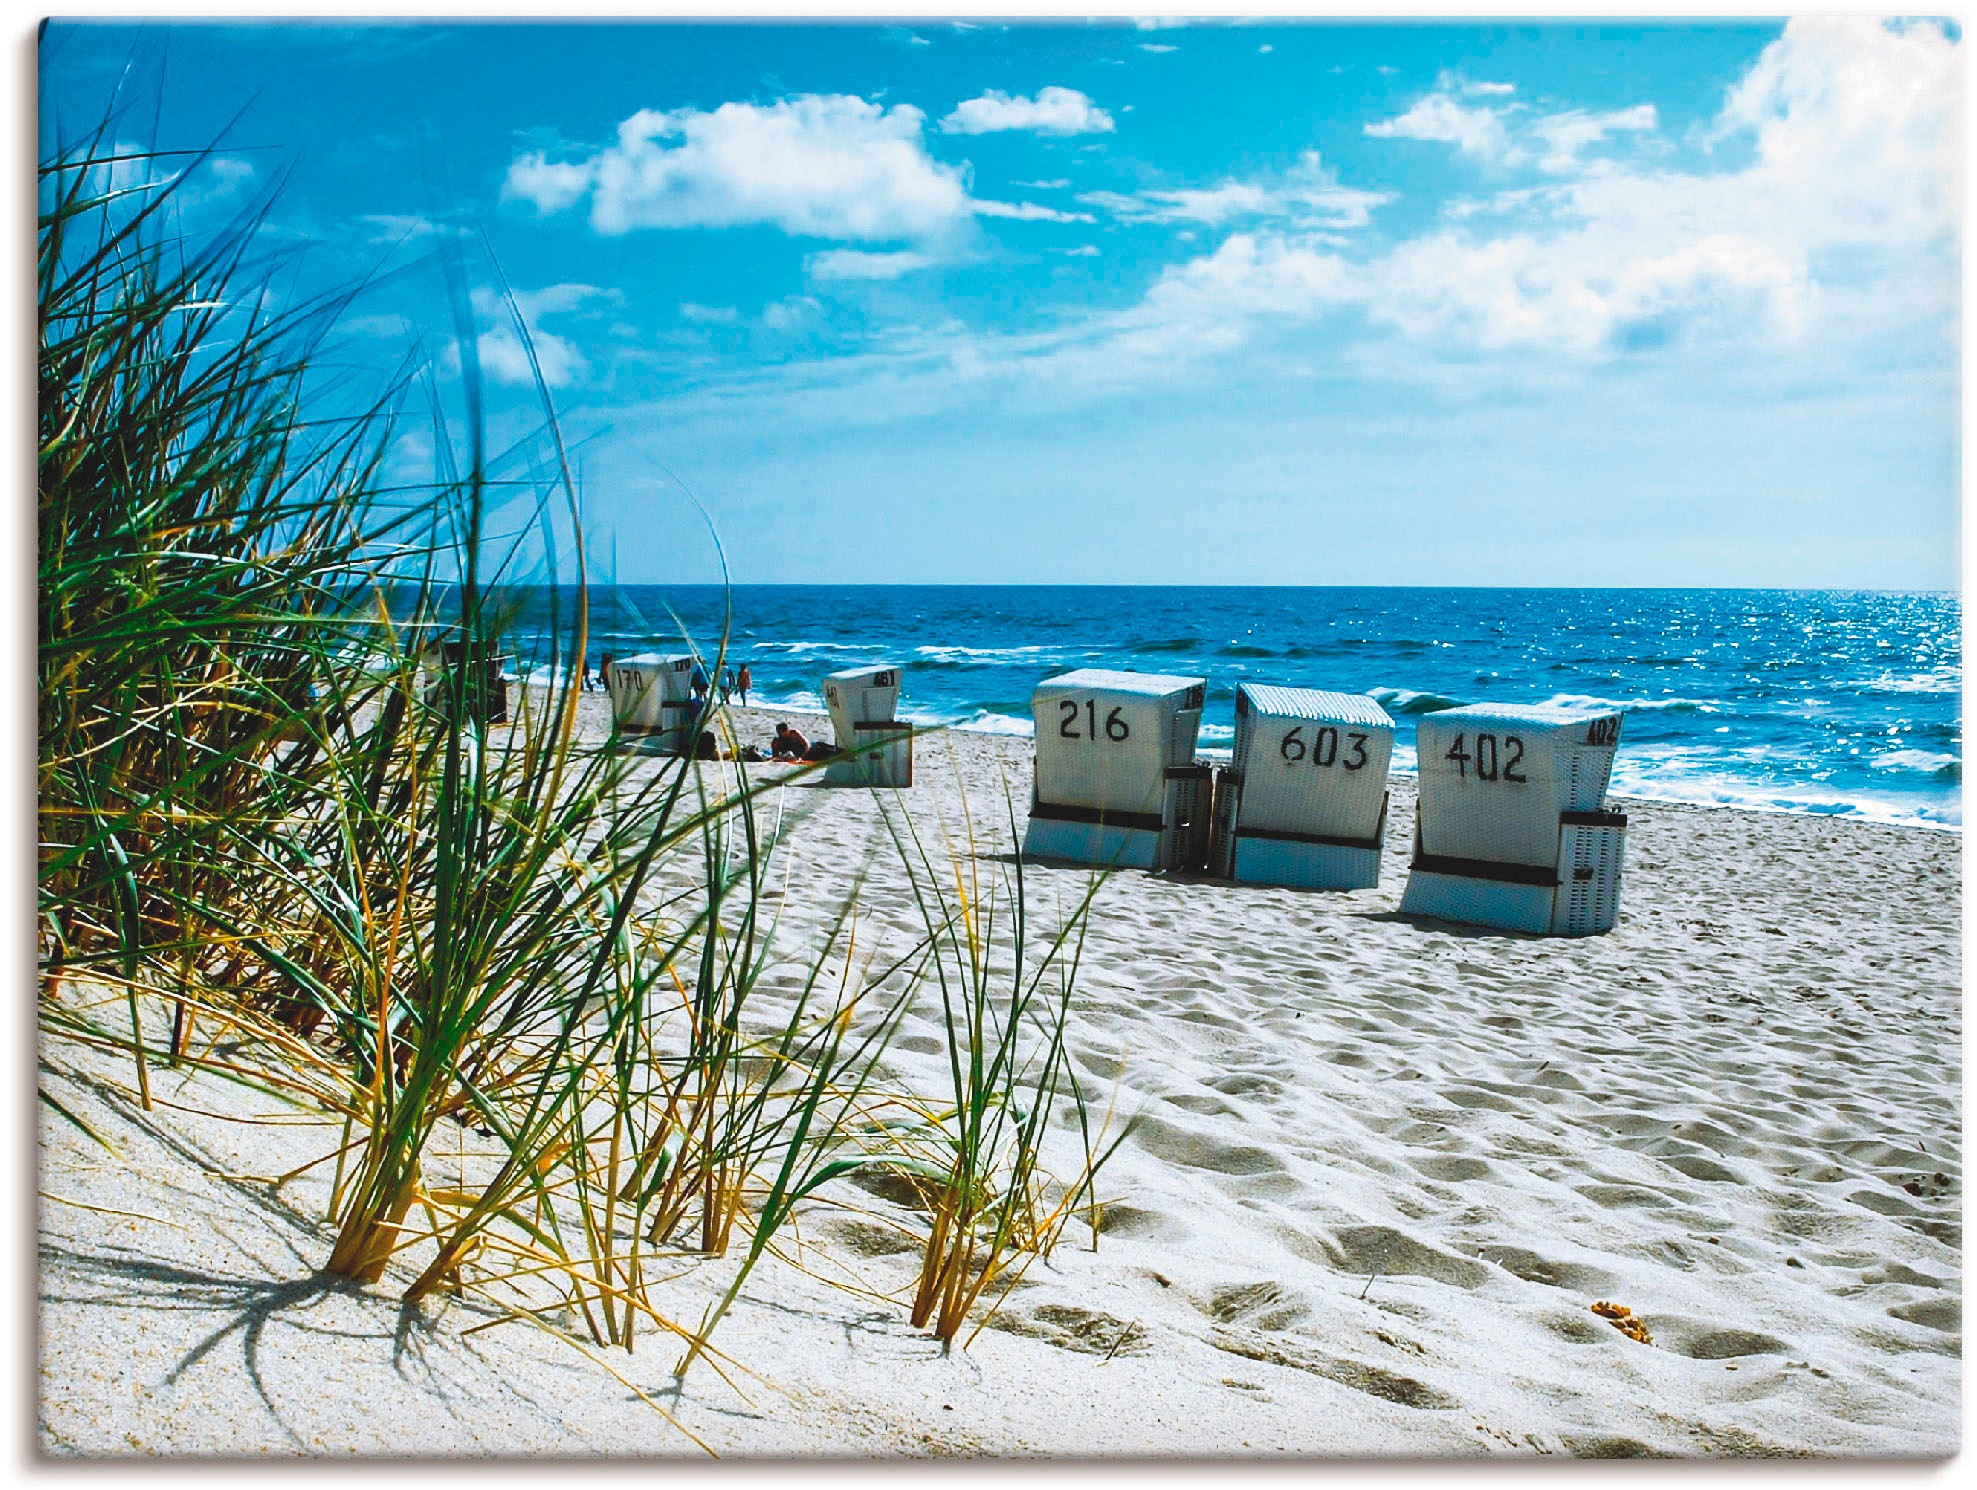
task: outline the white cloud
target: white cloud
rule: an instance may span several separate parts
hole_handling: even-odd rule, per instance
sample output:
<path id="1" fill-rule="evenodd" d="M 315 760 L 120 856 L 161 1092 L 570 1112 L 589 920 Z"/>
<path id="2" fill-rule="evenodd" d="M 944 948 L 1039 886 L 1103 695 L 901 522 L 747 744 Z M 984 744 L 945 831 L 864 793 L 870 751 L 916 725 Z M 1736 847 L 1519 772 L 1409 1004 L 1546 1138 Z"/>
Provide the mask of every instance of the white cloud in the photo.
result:
<path id="1" fill-rule="evenodd" d="M 760 321 L 766 329 L 775 332 L 787 332 L 799 330 L 812 323 L 821 315 L 822 304 L 812 296 L 791 296 L 765 305 Z"/>
<path id="2" fill-rule="evenodd" d="M 1608 167 L 1543 188 L 1520 188 L 1487 204 L 1459 203 L 1449 215 L 1469 223 L 1492 209 L 1539 221 L 1486 237 L 1461 227 L 1432 231 L 1369 261 L 1352 261 L 1305 236 L 1238 236 L 1163 280 L 1146 305 L 1186 305 L 1189 324 L 1212 322 L 1218 304 L 1233 324 L 1263 308 L 1294 319 L 1348 304 L 1417 345 L 1459 352 L 1525 351 L 1604 358 L 1637 346 L 1700 340 L 1783 351 L 1818 331 L 1835 350 L 1848 339 L 1932 316 L 1953 325 L 1957 276 L 1957 46 L 1934 24 L 1888 25 L 1872 19 L 1793 20 L 1725 100 L 1717 134 L 1755 139 L 1754 160 L 1737 170 L 1687 172 Z M 1561 112 L 1536 120 L 1531 133 L 1569 156 L 1614 130 L 1647 130 L 1656 124 L 1651 107 L 1604 113 Z"/>
<path id="3" fill-rule="evenodd" d="M 552 162 L 537 151 L 511 163 L 502 197 L 530 201 L 543 213 L 562 211 L 589 196 L 591 226 L 603 234 L 621 234 L 635 229 L 772 225 L 796 235 L 865 241 L 927 238 L 942 234 L 970 211 L 961 170 L 931 160 L 921 141 L 922 112 L 904 103 L 888 109 L 850 95 L 803 95 L 767 105 L 727 103 L 710 112 L 641 110 L 619 125 L 617 143 L 577 162 Z"/>
<path id="4" fill-rule="evenodd" d="M 1096 245 L 1084 244 L 1059 250 L 1064 256 L 1077 257 L 1091 257 L 1099 255 L 1100 250 Z"/>
<path id="5" fill-rule="evenodd" d="M 1136 46 L 1141 51 L 1154 54 L 1164 54 L 1179 51 L 1178 47 L 1170 44 L 1148 43 L 1140 43 Z"/>
<path id="6" fill-rule="evenodd" d="M 1315 150 L 1306 150 L 1292 169 L 1276 179 L 1232 180 L 1212 188 L 1149 190 L 1134 194 L 1095 192 L 1082 195 L 1080 200 L 1102 208 L 1127 221 L 1196 222 L 1213 227 L 1247 217 L 1282 217 L 1317 226 L 1353 228 L 1366 226 L 1372 210 L 1392 199 L 1389 194 L 1343 187 Z"/>
<path id="7" fill-rule="evenodd" d="M 727 324 L 735 322 L 739 316 L 739 311 L 733 306 L 715 307 L 684 300 L 678 305 L 679 314 L 686 320 L 700 324 Z"/>
<path id="8" fill-rule="evenodd" d="M 1464 103 L 1461 98 L 1507 98 L 1515 92 L 1514 84 L 1466 80 L 1446 71 L 1437 80 L 1436 91 L 1420 99 L 1399 117 L 1367 125 L 1363 133 L 1374 138 L 1401 138 L 1448 143 L 1490 165 L 1521 166 L 1535 158 L 1540 169 L 1559 175 L 1581 168 L 1581 152 L 1615 134 L 1653 132 L 1659 124 L 1656 108 L 1649 104 L 1598 113 L 1575 109 L 1535 117 L 1522 103 Z"/>
<path id="9" fill-rule="evenodd" d="M 1452 143 L 1461 151 L 1491 162 L 1510 153 L 1509 139 L 1498 110 L 1487 107 L 1469 107 L 1445 92 L 1426 95 L 1399 117 L 1366 125 L 1363 133 L 1373 138 L 1399 138 Z"/>
<path id="10" fill-rule="evenodd" d="M 595 159 L 576 162 L 552 162 L 539 150 L 523 156 L 512 162 L 503 184 L 502 200 L 525 200 L 534 204 L 540 213 L 549 214 L 563 210 L 581 200 L 590 190 L 596 174 Z"/>
<path id="11" fill-rule="evenodd" d="M 1701 352 L 1673 368 L 1720 367 L 1732 377 L 1783 375 L 1870 381 L 1926 345 L 1953 339 L 1957 310 L 1958 49 L 1936 25 L 1855 21 L 1792 21 L 1725 98 L 1716 131 L 1738 147 L 1726 167 L 1608 164 L 1576 176 L 1543 176 L 1479 210 L 1381 250 L 1287 219 L 1230 220 L 1237 229 L 1216 246 L 1166 270 L 1135 306 L 1001 337 L 949 326 L 900 333 L 856 356 L 809 360 L 738 378 L 713 397 L 756 401 L 769 392 L 833 421 L 932 411 L 997 380 L 1015 396 L 1062 401 L 1183 378 L 1191 362 L 1240 352 L 1258 371 L 1348 362 L 1378 374 L 1464 387 L 1518 377 L 1579 382 L 1587 365 L 1667 347 Z"/>
<path id="12" fill-rule="evenodd" d="M 1091 223 L 1096 221 L 1091 214 L 1058 209 L 1033 203 L 1011 203 L 977 200 L 970 204 L 978 215 L 1020 220 Z"/>
<path id="13" fill-rule="evenodd" d="M 1019 181 L 1012 183 L 1015 187 L 1027 189 L 1050 190 L 1068 188 L 1071 184 L 1070 180 L 1065 178 L 1029 181 Z"/>
<path id="14" fill-rule="evenodd" d="M 420 215 L 408 214 L 364 214 L 357 219 L 371 230 L 367 243 L 374 245 L 405 243 L 436 236 L 466 236 L 470 230 L 462 224 L 440 222 Z"/>
<path id="15" fill-rule="evenodd" d="M 812 279 L 820 282 L 851 280 L 890 280 L 931 266 L 935 261 L 925 255 L 909 251 L 876 253 L 857 250 L 837 249 L 811 256 L 806 262 L 806 270 Z"/>
<path id="16" fill-rule="evenodd" d="M 1635 107 L 1603 113 L 1591 113 L 1575 110 L 1544 116 L 1531 125 L 1531 133 L 1544 142 L 1545 147 L 1537 163 L 1540 169 L 1552 173 L 1570 172 L 1580 166 L 1579 153 L 1588 146 L 1599 143 L 1614 132 L 1651 132 L 1659 126 L 1655 105 L 1643 104 Z"/>
<path id="17" fill-rule="evenodd" d="M 595 300 L 613 304 L 622 298 L 617 292 L 582 283 L 558 283 L 535 291 L 517 290 L 508 298 L 491 289 L 477 287 L 469 297 L 478 320 L 493 323 L 476 337 L 476 351 L 483 374 L 497 383 L 531 387 L 536 379 L 528 357 L 532 348 L 544 384 L 551 388 L 564 388 L 587 377 L 589 364 L 574 340 L 543 328 L 543 317 L 572 314 Z M 448 347 L 447 367 L 459 367 L 458 345 Z M 526 345 L 515 323 L 518 317 L 527 331 Z"/>
<path id="18" fill-rule="evenodd" d="M 1034 98 L 1005 94 L 993 89 L 959 104 L 940 124 L 944 133 L 973 134 L 1017 130 L 1057 136 L 1110 132 L 1115 128 L 1112 118 L 1078 90 L 1053 85 L 1042 88 Z"/>

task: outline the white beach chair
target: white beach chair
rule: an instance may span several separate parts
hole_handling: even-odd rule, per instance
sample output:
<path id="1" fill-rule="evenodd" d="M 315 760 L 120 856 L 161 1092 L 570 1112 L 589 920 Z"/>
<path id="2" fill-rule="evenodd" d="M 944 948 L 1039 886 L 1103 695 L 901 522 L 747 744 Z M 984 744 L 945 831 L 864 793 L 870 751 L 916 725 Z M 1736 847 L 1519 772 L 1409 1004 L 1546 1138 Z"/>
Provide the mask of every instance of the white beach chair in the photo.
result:
<path id="1" fill-rule="evenodd" d="M 1033 856 L 1148 869 L 1204 867 L 1208 846 L 1212 792 L 1212 770 L 1194 759 L 1206 681 L 1200 678 L 1080 669 L 1042 682 L 1032 697 L 1036 725 L 1034 793 L 1023 851 Z"/>
<path id="2" fill-rule="evenodd" d="M 652 736 L 657 749 L 666 754 L 691 754 L 694 743 L 692 732 L 700 713 L 690 687 L 695 658 L 689 654 L 664 654 L 648 653 L 612 660 L 607 684 L 614 721 L 624 733 Z"/>
<path id="3" fill-rule="evenodd" d="M 847 753 L 827 764 L 824 776 L 827 783 L 887 787 L 912 786 L 912 727 L 896 718 L 901 688 L 901 670 L 896 665 L 873 668 L 856 668 L 833 673 L 824 680 L 823 691 L 838 748 Z"/>
<path id="4" fill-rule="evenodd" d="M 1387 805 L 1387 781 L 1395 724 L 1380 705 L 1366 695 L 1244 684 L 1236 690 L 1236 732 L 1231 764 L 1222 772 L 1216 786 L 1214 870 L 1223 877 L 1250 883 L 1336 890 L 1371 888 L 1378 885 Z"/>
<path id="5" fill-rule="evenodd" d="M 1409 913 L 1517 931 L 1563 935 L 1594 935 L 1611 928 L 1617 920 L 1626 816 L 1605 810 L 1605 796 L 1622 723 L 1621 713 L 1540 706 L 1473 705 L 1429 714 L 1418 725 L 1419 789 L 1415 853 L 1400 910 Z"/>

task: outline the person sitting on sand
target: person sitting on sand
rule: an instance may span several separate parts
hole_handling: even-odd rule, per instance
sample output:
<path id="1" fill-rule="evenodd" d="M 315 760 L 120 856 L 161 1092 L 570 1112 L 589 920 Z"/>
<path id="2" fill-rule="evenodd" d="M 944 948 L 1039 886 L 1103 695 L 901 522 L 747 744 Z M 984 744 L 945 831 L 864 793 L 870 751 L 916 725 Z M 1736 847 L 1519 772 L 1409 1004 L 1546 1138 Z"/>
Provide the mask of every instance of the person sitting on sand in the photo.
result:
<path id="1" fill-rule="evenodd" d="M 786 722 L 779 722 L 771 748 L 772 759 L 801 760 L 806 758 L 810 745 L 806 737 L 794 729 Z"/>

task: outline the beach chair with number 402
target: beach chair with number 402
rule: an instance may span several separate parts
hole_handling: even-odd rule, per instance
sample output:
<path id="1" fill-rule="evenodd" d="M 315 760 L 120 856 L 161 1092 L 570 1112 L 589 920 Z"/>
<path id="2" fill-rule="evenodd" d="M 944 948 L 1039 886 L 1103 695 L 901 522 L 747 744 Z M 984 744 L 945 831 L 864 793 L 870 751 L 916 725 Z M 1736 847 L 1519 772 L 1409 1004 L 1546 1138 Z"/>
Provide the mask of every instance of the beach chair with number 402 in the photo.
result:
<path id="1" fill-rule="evenodd" d="M 1605 797 L 1620 732 L 1621 713 L 1549 706 L 1472 705 L 1425 715 L 1418 727 L 1419 794 L 1415 851 L 1401 912 L 1514 931 L 1571 936 L 1602 933 L 1614 925 L 1618 914 L 1626 816 L 1605 810 Z"/>
<path id="2" fill-rule="evenodd" d="M 1036 727 L 1034 793 L 1023 847 L 1026 855 L 1099 865 L 1153 869 L 1201 869 L 1206 866 L 1212 801 L 1212 768 L 1195 760 L 1195 750 L 1205 692 L 1205 679 L 1088 669 L 1052 677 L 1036 687 L 1032 703 Z"/>

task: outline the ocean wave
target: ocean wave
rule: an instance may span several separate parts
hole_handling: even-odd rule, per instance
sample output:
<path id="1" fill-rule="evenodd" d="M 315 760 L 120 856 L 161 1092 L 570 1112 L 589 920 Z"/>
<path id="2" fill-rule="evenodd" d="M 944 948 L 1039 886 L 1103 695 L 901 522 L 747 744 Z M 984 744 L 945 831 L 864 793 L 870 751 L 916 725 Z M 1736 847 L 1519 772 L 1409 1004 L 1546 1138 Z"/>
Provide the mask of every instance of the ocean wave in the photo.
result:
<path id="1" fill-rule="evenodd" d="M 1878 755 L 1872 760 L 1873 767 L 1883 770 L 1925 774 L 1936 780 L 1948 783 L 1960 783 L 1960 761 L 1957 756 L 1913 749 L 1900 749 Z"/>
<path id="2" fill-rule="evenodd" d="M 953 728 L 963 731 L 1006 736 L 1029 737 L 1034 735 L 1034 719 L 986 711 L 979 711 L 972 716 L 954 724 Z"/>
<path id="3" fill-rule="evenodd" d="M 795 641 L 758 641 L 752 644 L 752 651 L 759 654 L 764 653 L 786 656 L 800 656 L 821 652 L 828 652 L 873 654 L 875 649 L 870 643 L 799 640 Z"/>
<path id="4" fill-rule="evenodd" d="M 1818 781 L 1793 783 L 1753 779 L 1723 767 L 1737 761 L 1760 763 L 1777 754 L 1760 747 L 1721 752 L 1691 746 L 1631 752 L 1623 745 L 1615 760 L 1611 788 L 1614 794 L 1649 800 L 1760 811 L 1832 816 L 1899 825 L 1961 829 L 1960 801 L 1841 787 Z"/>
<path id="5" fill-rule="evenodd" d="M 1723 705 L 1716 700 L 1675 697 L 1656 699 L 1648 698 L 1614 699 L 1582 694 L 1559 694 L 1546 701 L 1546 706 L 1566 709 L 1652 711 L 1663 711 L 1681 714 L 1712 714 L 1722 712 Z"/>
<path id="6" fill-rule="evenodd" d="M 954 645 L 920 645 L 912 649 L 917 656 L 940 662 L 978 662 L 994 659 L 1028 659 L 1046 655 L 1059 650 L 1050 646 L 1032 645 L 1013 647 L 973 647 Z"/>
<path id="7" fill-rule="evenodd" d="M 1888 693 L 1954 694 L 1961 691 L 1960 670 L 1947 669 L 1939 671 L 1928 671 L 1902 676 L 1885 671 L 1879 678 L 1867 681 L 1864 687 L 1870 690 Z"/>
<path id="8" fill-rule="evenodd" d="M 1391 714 L 1419 715 L 1461 706 L 1464 700 L 1436 693 L 1388 687 L 1375 687 L 1365 692 Z"/>

